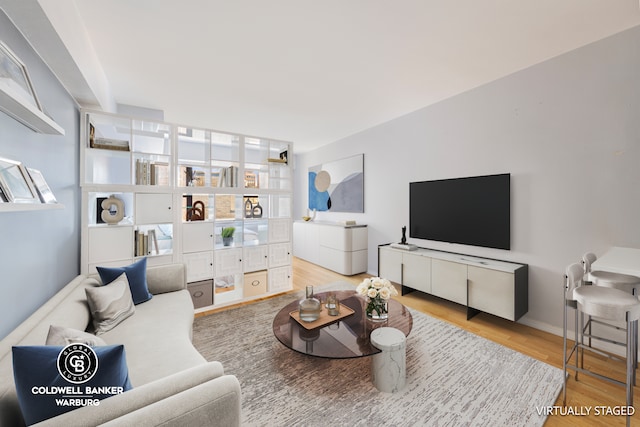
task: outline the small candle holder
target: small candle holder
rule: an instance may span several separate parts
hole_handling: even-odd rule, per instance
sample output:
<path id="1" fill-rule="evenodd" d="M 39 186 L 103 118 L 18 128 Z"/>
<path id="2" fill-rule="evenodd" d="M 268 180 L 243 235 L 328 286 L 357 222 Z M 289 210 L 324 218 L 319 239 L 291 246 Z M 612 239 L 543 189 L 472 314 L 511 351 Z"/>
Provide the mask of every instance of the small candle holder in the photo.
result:
<path id="1" fill-rule="evenodd" d="M 338 316 L 340 312 L 340 303 L 335 294 L 332 293 L 327 296 L 326 306 L 328 314 L 331 316 Z"/>

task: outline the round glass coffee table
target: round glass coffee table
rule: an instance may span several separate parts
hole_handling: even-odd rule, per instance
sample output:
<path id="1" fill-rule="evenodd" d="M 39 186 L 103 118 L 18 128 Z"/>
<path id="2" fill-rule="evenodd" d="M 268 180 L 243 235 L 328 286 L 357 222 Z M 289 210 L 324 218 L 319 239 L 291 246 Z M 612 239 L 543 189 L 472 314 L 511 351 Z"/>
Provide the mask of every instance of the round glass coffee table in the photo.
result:
<path id="1" fill-rule="evenodd" d="M 325 325 L 312 329 L 307 329 L 291 317 L 290 313 L 298 309 L 299 300 L 293 301 L 278 312 L 273 321 L 273 332 L 277 339 L 288 348 L 303 354 L 319 357 L 339 359 L 369 356 L 381 352 L 370 343 L 370 335 L 372 331 L 380 327 L 392 327 L 402 331 L 407 337 L 412 329 L 412 317 L 407 307 L 394 300 L 389 300 L 389 318 L 384 321 L 372 321 L 366 319 L 365 308 L 365 300 L 351 290 L 318 293 L 314 296 L 324 302 L 329 293 L 334 293 L 342 305 L 349 307 L 354 313 Z M 322 309 L 326 310 L 323 303 Z"/>

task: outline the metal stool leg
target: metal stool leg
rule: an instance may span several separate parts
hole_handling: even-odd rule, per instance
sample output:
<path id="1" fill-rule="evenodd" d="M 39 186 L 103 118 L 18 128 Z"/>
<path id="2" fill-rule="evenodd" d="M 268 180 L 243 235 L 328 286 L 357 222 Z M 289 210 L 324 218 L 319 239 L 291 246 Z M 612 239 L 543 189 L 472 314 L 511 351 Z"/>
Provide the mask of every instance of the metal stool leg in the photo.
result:
<path id="1" fill-rule="evenodd" d="M 566 300 L 563 309 L 563 406 L 566 406 L 566 396 L 567 374 L 567 313 Z"/>
<path id="2" fill-rule="evenodd" d="M 576 309 L 575 312 L 575 334 L 574 339 L 575 345 L 574 343 L 575 359 L 575 366 L 578 367 L 580 366 L 578 362 L 579 362 L 578 358 L 579 358 L 578 354 L 580 350 L 579 344 L 580 340 L 580 335 L 578 331 L 579 329 L 579 316 L 578 311 L 580 311 Z M 576 368 L 575 373 L 575 380 L 578 381 L 578 371 Z"/>
<path id="3" fill-rule="evenodd" d="M 627 321 L 627 349 L 626 356 L 627 354 L 626 367 L 626 401 L 627 407 L 633 406 L 633 379 L 635 375 L 635 367 L 636 363 L 633 359 L 637 337 L 636 333 L 637 321 Z M 630 416 L 627 414 L 626 425 L 630 426 Z"/>

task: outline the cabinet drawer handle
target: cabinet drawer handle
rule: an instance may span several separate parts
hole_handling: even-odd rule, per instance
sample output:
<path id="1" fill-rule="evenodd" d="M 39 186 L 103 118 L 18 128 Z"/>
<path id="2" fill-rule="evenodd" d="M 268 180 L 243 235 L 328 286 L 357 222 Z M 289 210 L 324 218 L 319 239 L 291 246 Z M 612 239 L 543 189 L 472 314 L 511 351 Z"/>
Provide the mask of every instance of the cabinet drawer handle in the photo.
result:
<path id="1" fill-rule="evenodd" d="M 197 291 L 193 293 L 193 297 L 198 298 L 203 296 L 205 294 L 201 291 Z"/>
<path id="2" fill-rule="evenodd" d="M 251 285 L 255 287 L 255 286 L 259 286 L 260 285 L 260 281 L 259 280 L 255 280 L 253 281 L 252 281 Z"/>

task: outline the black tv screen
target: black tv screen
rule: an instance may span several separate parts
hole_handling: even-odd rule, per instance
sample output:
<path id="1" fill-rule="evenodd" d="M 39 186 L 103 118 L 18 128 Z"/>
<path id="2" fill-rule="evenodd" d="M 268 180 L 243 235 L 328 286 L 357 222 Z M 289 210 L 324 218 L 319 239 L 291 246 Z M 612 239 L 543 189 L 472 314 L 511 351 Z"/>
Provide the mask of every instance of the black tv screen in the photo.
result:
<path id="1" fill-rule="evenodd" d="M 417 182 L 410 182 L 410 237 L 414 238 L 501 249 L 510 249 L 510 174 L 491 175 Z"/>

